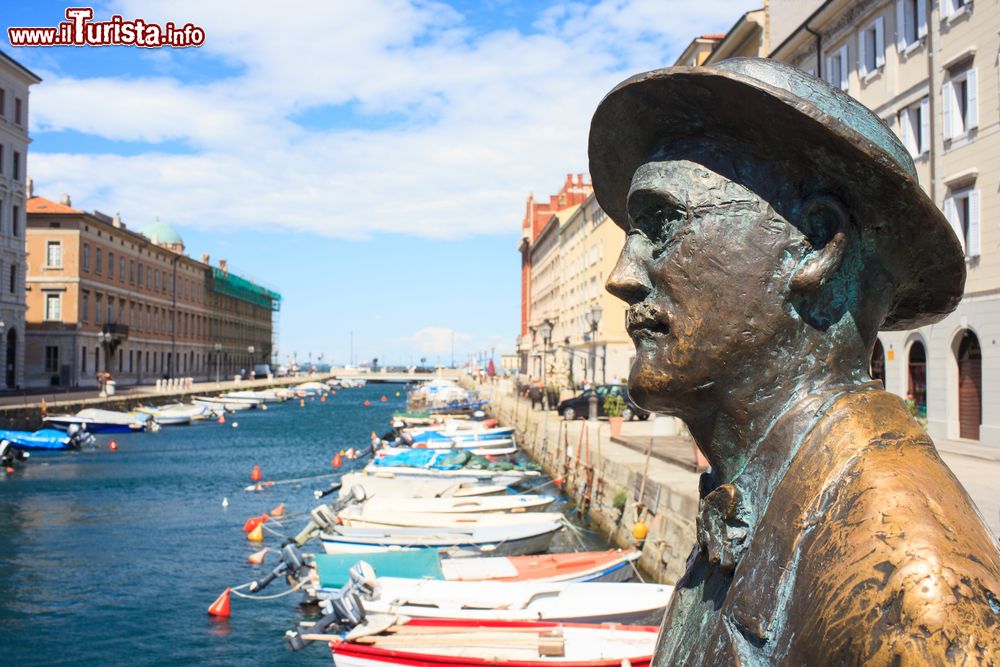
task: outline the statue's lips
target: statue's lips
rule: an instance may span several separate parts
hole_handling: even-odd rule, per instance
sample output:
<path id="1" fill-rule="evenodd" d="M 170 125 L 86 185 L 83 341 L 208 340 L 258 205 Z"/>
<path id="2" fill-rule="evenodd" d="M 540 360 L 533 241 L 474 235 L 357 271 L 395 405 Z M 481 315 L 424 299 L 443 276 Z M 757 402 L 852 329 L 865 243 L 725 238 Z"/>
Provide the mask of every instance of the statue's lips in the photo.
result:
<path id="1" fill-rule="evenodd" d="M 629 307 L 626 313 L 626 329 L 630 336 L 639 336 L 655 334 L 668 334 L 670 329 L 668 315 L 652 306 L 640 303 Z"/>

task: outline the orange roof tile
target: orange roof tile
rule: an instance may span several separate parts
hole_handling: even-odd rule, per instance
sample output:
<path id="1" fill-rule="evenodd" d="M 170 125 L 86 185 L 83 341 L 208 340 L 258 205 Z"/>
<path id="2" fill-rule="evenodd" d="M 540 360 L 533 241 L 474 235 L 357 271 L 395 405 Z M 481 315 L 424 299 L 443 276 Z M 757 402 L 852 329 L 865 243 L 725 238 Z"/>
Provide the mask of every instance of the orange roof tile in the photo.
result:
<path id="1" fill-rule="evenodd" d="M 60 203 L 55 202 L 43 197 L 36 196 L 28 199 L 26 208 L 28 213 L 49 214 L 77 214 L 84 212 Z"/>

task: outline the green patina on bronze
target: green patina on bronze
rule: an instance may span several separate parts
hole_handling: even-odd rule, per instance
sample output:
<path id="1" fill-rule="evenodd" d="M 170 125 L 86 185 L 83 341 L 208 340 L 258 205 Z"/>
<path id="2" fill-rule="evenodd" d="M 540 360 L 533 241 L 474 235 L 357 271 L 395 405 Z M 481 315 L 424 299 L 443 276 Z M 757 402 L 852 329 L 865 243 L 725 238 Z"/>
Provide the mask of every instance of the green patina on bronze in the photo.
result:
<path id="1" fill-rule="evenodd" d="M 595 112 L 590 137 L 591 175 L 600 205 L 629 235 L 607 288 L 628 303 L 627 327 L 637 349 L 628 391 L 642 407 L 683 418 L 713 468 L 702 480 L 697 544 L 664 618 L 655 664 L 1000 664 L 1000 551 L 970 500 L 901 401 L 868 377 L 868 362 L 878 329 L 906 329 L 939 321 L 957 306 L 965 284 L 964 255 L 949 225 L 917 184 L 912 162 L 901 144 L 873 113 L 840 91 L 774 60 L 738 59 L 703 68 L 669 68 L 632 77 L 611 91 Z"/>

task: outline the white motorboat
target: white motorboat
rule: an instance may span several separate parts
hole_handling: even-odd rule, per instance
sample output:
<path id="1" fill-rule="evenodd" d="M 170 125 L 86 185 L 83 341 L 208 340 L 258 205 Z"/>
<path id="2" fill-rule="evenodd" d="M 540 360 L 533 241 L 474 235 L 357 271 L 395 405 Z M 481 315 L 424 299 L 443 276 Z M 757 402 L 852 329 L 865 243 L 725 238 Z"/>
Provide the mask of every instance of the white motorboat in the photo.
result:
<path id="1" fill-rule="evenodd" d="M 417 513 L 422 514 L 487 513 L 518 513 L 541 509 L 554 502 L 555 496 L 515 494 L 504 495 L 439 498 L 408 498 L 404 504 L 397 498 L 372 497 L 364 503 L 359 516 L 364 517 L 371 513 L 376 515 L 403 514 Z"/>
<path id="2" fill-rule="evenodd" d="M 346 499 L 354 486 L 361 486 L 365 492 L 365 497 L 382 499 L 417 498 L 436 498 L 482 496 L 487 496 L 507 492 L 506 487 L 501 485 L 485 485 L 459 480 L 425 478 L 427 479 L 402 478 L 375 474 L 369 475 L 362 472 L 351 472 L 341 478 L 340 499 Z"/>

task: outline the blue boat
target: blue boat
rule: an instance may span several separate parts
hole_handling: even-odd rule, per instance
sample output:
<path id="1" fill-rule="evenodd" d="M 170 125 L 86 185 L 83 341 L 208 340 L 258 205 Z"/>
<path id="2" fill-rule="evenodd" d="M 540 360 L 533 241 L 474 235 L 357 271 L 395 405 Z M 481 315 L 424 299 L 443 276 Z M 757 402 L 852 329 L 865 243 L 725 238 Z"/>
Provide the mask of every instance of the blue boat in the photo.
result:
<path id="1" fill-rule="evenodd" d="M 83 430 L 75 430 L 73 434 L 53 429 L 43 429 L 35 432 L 6 430 L 0 430 L 0 441 L 6 440 L 17 449 L 36 451 L 62 451 L 74 449 L 79 449 L 82 444 L 87 443 L 93 440 L 93 436 Z"/>

